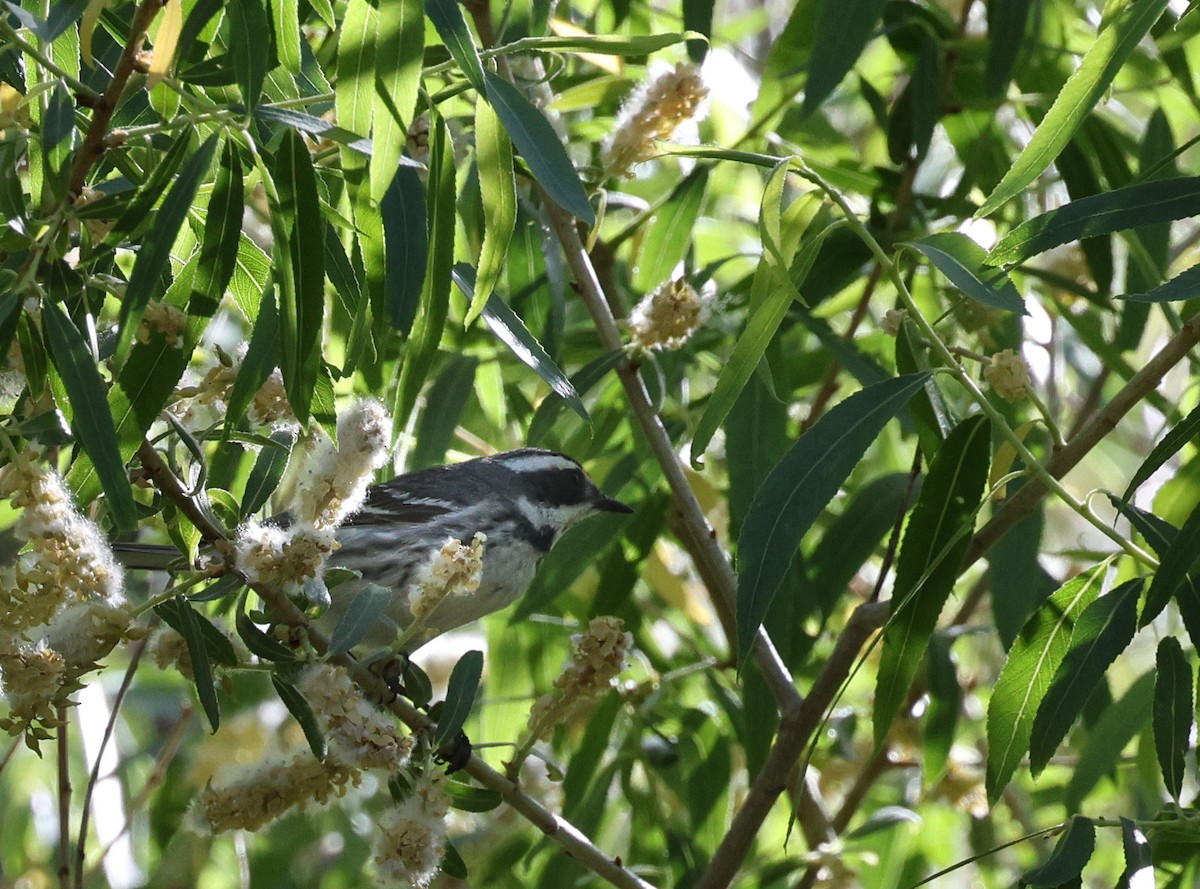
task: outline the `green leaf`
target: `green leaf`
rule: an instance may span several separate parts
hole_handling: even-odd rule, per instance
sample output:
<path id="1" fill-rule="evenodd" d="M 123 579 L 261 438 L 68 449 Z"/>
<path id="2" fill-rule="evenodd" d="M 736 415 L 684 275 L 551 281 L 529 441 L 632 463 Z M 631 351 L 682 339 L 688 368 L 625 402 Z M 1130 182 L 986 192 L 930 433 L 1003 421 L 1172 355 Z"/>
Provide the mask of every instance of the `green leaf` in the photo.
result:
<path id="1" fill-rule="evenodd" d="M 896 573 L 889 620 L 884 630 L 873 717 L 876 744 L 882 744 L 891 723 L 903 704 L 925 654 L 938 618 L 957 579 L 986 483 L 990 453 L 990 422 L 981 414 L 962 421 L 943 442 L 932 462 L 904 534 L 896 564 Z"/>
<path id="2" fill-rule="evenodd" d="M 879 22 L 886 0 L 822 0 L 817 17 L 803 105 L 803 114 L 810 114 L 824 102 L 855 64 Z"/>
<path id="3" fill-rule="evenodd" d="M 980 303 L 1020 315 L 1027 314 L 1020 294 L 1002 269 L 986 266 L 987 252 L 966 235 L 956 232 L 940 232 L 901 245 L 919 251 L 956 287 L 967 296 Z"/>
<path id="4" fill-rule="evenodd" d="M 463 654 L 454 667 L 448 683 L 446 697 L 438 721 L 434 738 L 434 746 L 439 747 L 454 740 L 464 725 L 476 698 L 482 673 L 483 655 L 481 651 L 471 650 Z"/>
<path id="5" fill-rule="evenodd" d="M 459 4 L 453 0 L 426 0 L 425 11 L 451 55 L 470 84 L 481 95 L 487 93 L 484 81 L 485 73 L 476 48 Z"/>
<path id="6" fill-rule="evenodd" d="M 324 305 L 324 229 L 312 160 L 305 143 L 298 133 L 288 130 L 279 149 L 273 172 L 279 202 L 270 209 L 277 259 L 276 278 L 280 285 L 280 367 L 289 402 L 297 419 L 303 424 L 308 420 L 322 359 L 321 345 Z M 286 251 L 280 250 L 281 238 L 287 241 Z"/>
<path id="7" fill-rule="evenodd" d="M 641 56 L 650 54 L 685 41 L 697 40 L 704 35 L 694 31 L 668 33 L 631 35 L 613 34 L 590 34 L 577 36 L 561 35 L 526 37 L 509 42 L 488 52 L 487 55 L 510 54 L 530 51 L 551 52 L 573 52 L 589 54 L 628 56 Z"/>
<path id="8" fill-rule="evenodd" d="M 270 42 L 268 37 L 270 25 L 266 10 L 261 0 L 239 0 L 228 5 L 230 51 L 233 57 L 234 68 L 244 104 L 251 109 L 257 106 L 261 95 L 263 82 L 270 66 L 269 55 Z"/>
<path id="9" fill-rule="evenodd" d="M 1042 701 L 1033 723 L 1030 739 L 1030 767 L 1034 778 L 1043 770 L 1083 708 L 1097 680 L 1131 641 L 1137 626 L 1137 601 L 1142 588 L 1142 580 L 1134 579 L 1123 584 L 1088 605 L 1077 621 L 1066 652 Z"/>
<path id="10" fill-rule="evenodd" d="M 1147 837 L 1132 820 L 1120 816 L 1123 849 L 1126 866 L 1117 885 L 1117 889 L 1137 889 L 1156 885 L 1154 874 L 1152 851 Z"/>
<path id="11" fill-rule="evenodd" d="M 236 144 L 228 139 L 223 148 L 220 167 L 213 193 L 206 212 L 203 239 L 188 306 L 189 313 L 210 316 L 214 313 L 233 275 L 237 258 L 244 210 L 243 173 Z"/>
<path id="12" fill-rule="evenodd" d="M 1185 756 L 1189 747 L 1189 737 L 1193 721 L 1193 681 L 1191 667 L 1178 640 L 1173 637 L 1165 637 L 1159 642 L 1157 650 L 1153 716 L 1155 747 L 1160 768 L 1168 791 L 1175 801 L 1179 802 L 1185 767 Z"/>
<path id="13" fill-rule="evenodd" d="M 1068 649 L 1079 616 L 1098 596 L 1108 569 L 1107 563 L 1102 563 L 1066 582 L 1029 618 L 1009 652 L 990 699 L 987 717 L 988 754 L 986 784 L 989 801 L 995 804 L 1028 750 L 1035 716 Z"/>
<path id="14" fill-rule="evenodd" d="M 1160 563 L 1147 592 L 1147 613 L 1149 614 L 1149 602 L 1163 603 L 1176 596 L 1189 580 L 1190 576 L 1195 575 L 1200 564 L 1200 508 L 1195 508 L 1188 517 L 1165 552 L 1160 555 Z"/>
<path id="15" fill-rule="evenodd" d="M 257 657 L 272 662 L 291 662 L 296 660 L 296 653 L 273 636 L 260 629 L 245 612 L 246 598 L 244 594 L 239 603 L 235 624 L 238 635 L 246 645 L 248 650 Z"/>
<path id="16" fill-rule="evenodd" d="M 558 136 L 541 111 L 534 107 L 516 87 L 488 70 L 484 74 L 487 86 L 486 95 L 514 144 L 528 165 L 534 177 L 553 201 L 589 226 L 595 225 L 595 216 L 578 175 Z"/>
<path id="17" fill-rule="evenodd" d="M 393 594 L 392 589 L 368 582 L 357 592 L 332 632 L 329 642 L 329 653 L 333 655 L 342 654 L 350 650 L 377 626 L 382 616 L 392 600 Z"/>
<path id="18" fill-rule="evenodd" d="M 483 318 L 491 330 L 513 353 L 516 357 L 532 369 L 586 422 L 591 422 L 590 416 L 571 382 L 528 329 L 520 318 L 497 294 L 493 293 L 483 310 Z M 453 275 L 455 283 L 469 300 L 473 299 L 474 275 L 470 266 L 461 263 L 454 266 Z"/>
<path id="19" fill-rule="evenodd" d="M 226 438 L 241 421 L 255 394 L 275 369 L 279 360 L 280 349 L 279 332 L 279 316 L 275 294 L 272 289 L 263 298 L 248 347 L 228 398 L 225 418 L 224 431 Z"/>
<path id="20" fill-rule="evenodd" d="M 399 168 L 380 204 L 384 238 L 385 263 L 384 312 L 395 329 L 406 334 L 410 331 L 421 301 L 429 260 L 429 230 L 427 217 L 425 188 L 416 170 Z"/>
<path id="21" fill-rule="evenodd" d="M 1163 436 L 1161 441 L 1156 444 L 1135 472 L 1121 499 L 1127 503 L 1138 487 L 1148 479 L 1185 445 L 1194 440 L 1200 435 L 1200 407 L 1197 407 Z"/>
<path id="22" fill-rule="evenodd" d="M 738 538 L 738 587 L 737 610 L 739 660 L 745 660 L 759 627 L 805 533 L 817 519 L 889 420 L 903 408 L 928 377 L 925 373 L 893 378 L 853 394 L 825 414 L 783 457 L 760 488 L 750 508 Z"/>
<path id="23" fill-rule="evenodd" d="M 276 673 L 272 672 L 271 677 L 272 684 L 277 694 L 300 726 L 315 758 L 323 761 L 326 751 L 325 740 L 316 717 L 304 696 L 292 685 L 280 679 Z"/>
<path id="24" fill-rule="evenodd" d="M 451 807 L 459 811 L 474 812 L 484 812 L 491 811 L 499 807 L 503 802 L 503 796 L 497 791 L 487 788 L 466 784 L 453 780 L 446 783 L 445 788 L 451 800 Z"/>
<path id="25" fill-rule="evenodd" d="M 516 226 L 517 210 L 512 145 L 495 112 L 481 94 L 476 101 L 475 119 L 476 155 L 484 220 L 484 232 L 473 296 L 464 323 L 469 326 L 484 309 L 506 266 L 510 241 Z"/>
<path id="26" fill-rule="evenodd" d="M 609 352 L 605 352 L 575 373 L 570 379 L 570 384 L 579 397 L 583 397 L 603 380 L 620 362 L 624 356 L 624 352 L 618 349 Z M 526 439 L 529 446 L 536 446 L 547 439 L 562 411 L 569 403 L 556 393 L 552 396 L 545 398 L 538 406 L 526 434 Z"/>
<path id="27" fill-rule="evenodd" d="M 377 24 L 380 17 L 374 6 L 366 0 L 348 0 L 340 30 L 336 60 L 335 107 L 339 127 L 353 133 L 371 133 L 375 93 Z M 364 165 L 364 159 L 344 149 L 341 154 L 342 164 L 352 170 Z"/>
<path id="28" fill-rule="evenodd" d="M 407 2 L 389 6 L 386 14 L 379 17 L 376 39 L 375 77 L 372 124 L 373 155 L 369 165 L 371 200 L 381 200 L 390 185 L 402 158 L 407 141 L 408 129 L 414 118 L 422 67 L 425 31 L 423 10 L 420 3 Z"/>
<path id="29" fill-rule="evenodd" d="M 709 167 L 703 165 L 698 167 L 677 185 L 667 200 L 655 213 L 648 224 L 634 273 L 634 289 L 640 292 L 648 292 L 668 279 L 687 252 L 707 189 Z"/>
<path id="30" fill-rule="evenodd" d="M 451 358 L 429 390 L 428 403 L 437 406 L 436 410 L 425 410 L 418 419 L 415 444 L 408 463 L 409 470 L 444 464 L 446 452 L 453 441 L 455 429 L 472 394 L 479 360 L 473 355 L 458 355 Z"/>
<path id="31" fill-rule="evenodd" d="M 66 389 L 72 411 L 71 424 L 76 437 L 93 463 L 108 501 L 109 510 L 116 528 L 128 532 L 136 528 L 138 519 L 128 475 L 120 453 L 113 417 L 109 411 L 105 387 L 91 353 L 81 334 L 56 303 L 44 301 L 42 305 L 42 318 L 51 356 Z"/>
<path id="32" fill-rule="evenodd" d="M 1200 214 L 1200 176 L 1147 182 L 1081 198 L 1022 223 L 1001 240 L 988 256 L 988 262 L 996 265 L 1016 263 L 1071 241 L 1193 217 Z"/>
<path id="33" fill-rule="evenodd" d="M 374 149 L 372 140 L 342 127 L 335 125 L 324 119 L 289 108 L 280 108 L 273 106 L 261 106 L 254 110 L 255 117 L 261 120 L 280 124 L 310 135 L 337 142 L 364 156 L 373 156 Z M 413 160 L 406 163 L 415 168 L 419 166 Z M 370 121 L 366 121 L 365 125 L 370 125 Z"/>
<path id="34" fill-rule="evenodd" d="M 1067 829 L 1059 839 L 1049 858 L 1043 864 L 1026 872 L 1021 879 L 1023 885 L 1036 889 L 1057 889 L 1080 875 L 1081 871 L 1092 855 L 1095 845 L 1095 827 L 1091 820 L 1082 816 L 1073 816 L 1069 821 Z"/>
<path id="35" fill-rule="evenodd" d="M 1086 743 L 1079 745 L 1080 753 L 1064 792 L 1064 805 L 1069 813 L 1076 813 L 1088 794 L 1119 763 L 1122 751 L 1140 732 L 1151 714 L 1155 679 L 1154 672 L 1150 671 L 1135 681 L 1121 698 L 1107 708 L 1093 727 L 1088 731 Z"/>
<path id="36" fill-rule="evenodd" d="M 1024 40 L 1030 10 L 1034 0 L 1007 0 L 1001 3 L 989 3 L 987 9 L 988 26 L 987 57 L 985 68 L 984 89 L 989 96 L 1001 96 L 1005 93 L 1020 51 L 1028 45 Z"/>
<path id="37" fill-rule="evenodd" d="M 444 120 L 435 113 L 431 113 L 428 196 L 430 242 L 435 248 L 428 251 L 419 308 L 403 358 L 394 402 L 393 419 L 397 432 L 403 428 L 416 402 L 417 396 L 433 363 L 444 330 L 449 305 L 456 225 L 456 196 L 453 148 Z"/>
<path id="38" fill-rule="evenodd" d="M 1192 299 L 1200 295 L 1200 265 L 1194 266 L 1147 292 L 1126 294 L 1117 298 L 1131 301 L 1153 303 L 1171 302 Z"/>
<path id="39" fill-rule="evenodd" d="M 121 305 L 120 328 L 123 334 L 139 321 L 142 312 L 150 300 L 159 295 L 160 278 L 168 267 L 171 251 L 182 224 L 192 206 L 197 190 L 211 163 L 220 139 L 219 135 L 213 135 L 182 165 L 179 175 L 155 215 L 154 222 L 143 238 Z"/>
<path id="40" fill-rule="evenodd" d="M 279 429 L 271 433 L 270 440 L 275 446 L 265 446 L 261 449 L 248 477 L 240 509 L 240 517 L 243 521 L 256 513 L 268 500 L 278 487 L 284 471 L 287 466 L 296 437 L 295 431 L 288 429 Z"/>
<path id="41" fill-rule="evenodd" d="M 202 627 L 203 619 L 183 597 L 179 596 L 155 606 L 155 611 L 184 638 L 192 667 L 193 677 L 198 696 L 212 731 L 216 732 L 220 724 L 220 712 L 213 681 L 205 637 Z"/>
<path id="42" fill-rule="evenodd" d="M 280 63 L 292 74 L 301 74 L 301 53 L 300 44 L 301 34 L 298 10 L 298 0 L 270 0 L 270 9 L 273 27 L 272 32 L 274 36 Z"/>
<path id="43" fill-rule="evenodd" d="M 1117 74 L 1168 5 L 1168 0 L 1132 0 L 1122 10 L 1116 19 L 1100 32 L 1038 126 L 1032 137 L 1004 177 L 977 212 L 976 217 L 988 216 L 1013 197 L 1024 192 L 1027 186 L 1053 162 L 1112 83 Z"/>

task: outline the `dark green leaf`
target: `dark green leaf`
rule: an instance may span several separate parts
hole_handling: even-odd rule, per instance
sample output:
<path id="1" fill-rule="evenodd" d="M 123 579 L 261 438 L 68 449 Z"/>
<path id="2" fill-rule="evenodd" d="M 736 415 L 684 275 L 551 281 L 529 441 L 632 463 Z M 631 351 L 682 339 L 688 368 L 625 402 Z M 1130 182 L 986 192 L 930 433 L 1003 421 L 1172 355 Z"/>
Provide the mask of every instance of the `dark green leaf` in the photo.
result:
<path id="1" fill-rule="evenodd" d="M 392 589 L 368 582 L 357 592 L 341 617 L 330 637 L 328 650 L 330 654 L 342 654 L 350 650 L 375 628 L 392 600 Z"/>
<path id="2" fill-rule="evenodd" d="M 1079 876 L 1084 866 L 1091 857 L 1095 846 L 1095 827 L 1090 819 L 1080 816 L 1073 816 L 1047 861 L 1022 875 L 1022 883 L 1032 889 L 1055 889 Z"/>
<path id="3" fill-rule="evenodd" d="M 393 410 L 393 422 L 402 429 L 416 403 L 418 394 L 434 361 L 445 326 L 449 305 L 456 225 L 456 193 L 453 148 L 445 122 L 438 114 L 431 114 L 428 192 L 429 232 L 430 243 L 437 248 L 428 250 L 418 312 L 403 357 Z"/>
<path id="4" fill-rule="evenodd" d="M 156 611 L 169 626 L 181 635 L 185 634 L 185 628 L 189 623 L 195 626 L 204 640 L 206 651 L 212 661 L 225 666 L 236 666 L 239 662 L 231 641 L 208 618 L 192 609 L 189 603 L 195 600 L 176 597 L 156 606 Z M 191 611 L 191 618 L 184 614 L 185 610 Z"/>
<path id="5" fill-rule="evenodd" d="M 885 5 L 885 0 L 822 0 L 817 18 L 803 106 L 804 114 L 810 114 L 824 102 L 855 64 L 878 24 Z"/>
<path id="6" fill-rule="evenodd" d="M 712 34 L 714 0 L 683 0 L 683 24 L 686 29 L 703 35 L 710 40 L 691 39 L 687 43 L 687 49 L 690 60 L 698 65 L 705 60 Z"/>
<path id="7" fill-rule="evenodd" d="M 1159 643 L 1157 651 L 1153 722 L 1156 754 L 1166 787 L 1173 799 L 1178 803 L 1184 776 L 1185 758 L 1189 745 L 1189 737 L 1193 721 L 1193 678 L 1190 664 L 1177 639 L 1165 636 Z"/>
<path id="8" fill-rule="evenodd" d="M 1142 580 L 1136 579 L 1122 584 L 1090 604 L 1079 617 L 1067 650 L 1035 717 L 1030 738 L 1030 769 L 1035 777 L 1043 770 L 1082 710 L 1096 681 L 1131 641 L 1137 626 L 1137 601 L 1142 588 Z"/>
<path id="9" fill-rule="evenodd" d="M 987 261 L 995 265 L 1016 263 L 1066 243 L 1084 238 L 1153 225 L 1200 215 L 1200 176 L 1147 182 L 1079 199 L 1029 220 L 1014 228 L 989 254 Z"/>
<path id="10" fill-rule="evenodd" d="M 1151 714 L 1153 701 L 1154 674 L 1151 670 L 1135 681 L 1121 698 L 1108 707 L 1088 733 L 1086 743 L 1080 745 L 1080 755 L 1072 770 L 1064 794 L 1064 805 L 1069 813 L 1077 812 L 1088 793 L 1118 764 L 1122 751 L 1141 731 Z"/>
<path id="11" fill-rule="evenodd" d="M 370 139 L 337 126 L 324 119 L 290 109 L 264 105 L 255 109 L 255 116 L 262 120 L 280 123 L 295 130 L 343 144 L 356 152 L 365 156 L 372 156 L 372 143 Z M 397 160 L 397 163 L 420 169 L 420 164 L 405 158 Z"/>
<path id="12" fill-rule="evenodd" d="M 472 394 L 479 360 L 474 355 L 459 355 L 452 358 L 433 384 L 428 394 L 428 403 L 437 406 L 436 410 L 426 410 L 419 416 L 416 432 L 416 443 L 409 461 L 409 469 L 419 469 L 444 463 L 446 452 L 452 443 L 455 429 Z"/>
<path id="13" fill-rule="evenodd" d="M 270 65 L 270 42 L 268 36 L 271 26 L 262 0 L 238 0 L 226 6 L 229 20 L 230 51 L 233 57 L 234 68 L 244 104 L 249 108 L 257 107 L 262 91 L 262 85 Z"/>
<path id="14" fill-rule="evenodd" d="M 1053 162 L 1112 83 L 1117 74 L 1168 5 L 1168 0 L 1133 0 L 1120 9 L 1115 20 L 1100 32 L 1038 126 L 1032 137 L 1000 183 L 992 192 L 976 215 L 988 216 L 1013 197 L 1024 192 L 1027 186 Z"/>
<path id="15" fill-rule="evenodd" d="M 942 232 L 928 235 L 905 245 L 919 251 L 953 284 L 967 296 L 983 304 L 1018 314 L 1027 314 L 1022 298 L 1003 270 L 985 265 L 987 252 L 967 236 L 957 232 Z"/>
<path id="16" fill-rule="evenodd" d="M 129 331 L 131 323 L 136 324 L 149 301 L 160 295 L 159 281 L 169 262 L 171 249 L 183 222 L 192 206 L 196 192 L 211 163 L 220 139 L 218 135 L 212 135 L 182 166 L 179 174 L 156 214 L 153 225 L 144 236 L 121 305 L 120 326 L 123 333 Z"/>
<path id="17" fill-rule="evenodd" d="M 583 367 L 569 379 L 574 390 L 581 398 L 599 384 L 612 369 L 616 367 L 624 356 L 624 351 L 615 350 L 604 354 Z M 567 402 L 556 394 L 544 399 L 538 406 L 527 432 L 527 443 L 531 446 L 536 446 L 546 438 L 549 434 Z"/>
<path id="18" fill-rule="evenodd" d="M 668 199 L 655 213 L 646 230 L 634 277 L 635 290 L 648 292 L 666 280 L 686 254 L 707 189 L 709 166 L 699 166 L 677 185 Z"/>
<path id="19" fill-rule="evenodd" d="M 308 420 L 317 379 L 321 366 L 321 339 L 324 305 L 324 246 L 325 236 L 312 160 L 304 141 L 298 133 L 289 129 L 279 149 L 273 173 L 279 204 L 272 208 L 271 217 L 278 256 L 280 237 L 288 237 L 287 262 L 275 269 L 281 292 L 280 319 L 281 370 L 289 402 L 297 419 L 303 424 Z"/>
<path id="20" fill-rule="evenodd" d="M 986 783 L 988 799 L 995 803 L 1028 750 L 1035 716 L 1068 649 L 1079 616 L 1097 597 L 1108 569 L 1107 564 L 1101 564 L 1069 580 L 1030 617 L 1009 652 L 989 702 L 987 718 L 988 757 Z"/>
<path id="21" fill-rule="evenodd" d="M 1023 41 L 1033 0 L 1006 0 L 999 3 L 989 3 L 987 8 L 988 22 L 987 60 L 985 70 L 985 90 L 988 95 L 999 96 L 1005 93 L 1020 50 L 1028 45 Z"/>
<path id="22" fill-rule="evenodd" d="M 887 422 L 900 411 L 929 375 L 917 374 L 888 380 L 852 395 L 824 415 L 785 455 L 757 493 L 738 538 L 739 588 L 737 606 L 739 659 L 744 659 L 782 579 L 803 536 L 824 509 Z"/>
<path id="23" fill-rule="evenodd" d="M 1117 889 L 1137 889 L 1156 885 L 1153 870 L 1153 858 L 1149 842 L 1146 836 L 1134 822 L 1124 817 L 1120 817 L 1123 850 L 1126 866 L 1117 885 Z"/>
<path id="24" fill-rule="evenodd" d="M 71 423 L 76 436 L 94 465 L 107 498 L 114 525 L 121 531 L 131 531 L 137 526 L 137 515 L 127 472 L 120 453 L 114 421 L 109 409 L 104 385 L 90 351 L 82 336 L 57 304 L 46 300 L 42 305 L 42 319 L 52 357 L 65 386 L 73 413 Z"/>
<path id="25" fill-rule="evenodd" d="M 465 784 L 455 781 L 449 781 L 445 786 L 451 801 L 452 808 L 462 811 L 471 812 L 485 812 L 494 810 L 503 803 L 503 798 L 498 791 L 487 788 Z"/>
<path id="26" fill-rule="evenodd" d="M 589 226 L 595 225 L 595 216 L 578 175 L 558 136 L 541 111 L 534 107 L 515 86 L 487 70 L 485 74 L 488 98 L 517 149 L 528 165 L 533 175 L 554 201 Z M 452 0 L 437 0 L 448 3 Z"/>
<path id="27" fill-rule="evenodd" d="M 464 881 L 470 876 L 469 871 L 457 848 L 448 841 L 444 846 L 443 856 L 439 866 L 441 871 L 452 879 Z"/>
<path id="28" fill-rule="evenodd" d="M 415 170 L 400 168 L 396 173 L 380 204 L 385 246 L 385 270 L 384 310 L 393 327 L 406 334 L 410 331 L 419 306 L 425 281 L 429 238 L 425 189 Z"/>
<path id="29" fill-rule="evenodd" d="M 200 617 L 181 596 L 155 606 L 155 611 L 184 638 L 188 652 L 198 696 L 204 710 L 212 731 L 216 733 L 220 723 L 220 712 L 212 677 L 208 651 Z"/>
<path id="30" fill-rule="evenodd" d="M 426 0 L 425 7 L 426 14 L 434 26 L 446 47 L 473 88 L 482 95 L 486 92 L 484 79 L 485 73 L 471 35 L 459 5 L 455 0 Z"/>
<path id="31" fill-rule="evenodd" d="M 438 722 L 434 738 L 434 746 L 438 748 L 454 740 L 462 728 L 474 703 L 482 674 L 483 660 L 482 651 L 470 650 L 463 654 L 454 667 L 448 683 L 446 697 Z"/>
<path id="32" fill-rule="evenodd" d="M 1195 508 L 1188 517 L 1165 552 L 1161 554 L 1159 567 L 1152 580 L 1147 595 L 1147 602 L 1164 603 L 1176 595 L 1196 572 L 1200 562 L 1200 508 Z M 1149 603 L 1147 609 L 1148 616 L 1153 616 L 1149 611 Z"/>
<path id="33" fill-rule="evenodd" d="M 483 318 L 495 335 L 508 346 L 515 356 L 532 369 L 586 422 L 591 422 L 586 409 L 570 381 L 528 330 L 521 319 L 497 294 L 493 293 L 484 309 Z M 469 300 L 473 297 L 474 274 L 472 269 L 463 263 L 454 266 L 453 275 L 455 283 Z"/>
<path id="34" fill-rule="evenodd" d="M 255 394 L 278 365 L 280 351 L 279 332 L 279 317 L 274 289 L 270 290 L 263 297 L 247 350 L 229 395 L 225 420 L 225 434 L 232 432 L 241 421 Z"/>
<path id="35" fill-rule="evenodd" d="M 271 432 L 270 439 L 276 446 L 265 446 L 261 449 L 248 478 L 240 510 L 240 518 L 244 520 L 257 512 L 277 489 L 283 473 L 288 463 L 292 447 L 297 437 L 292 429 L 282 429 Z"/>
<path id="36" fill-rule="evenodd" d="M 1136 471 L 1122 496 L 1122 500 L 1128 502 L 1137 488 L 1149 478 L 1185 445 L 1200 436 L 1200 407 L 1197 407 L 1165 434 L 1160 442 L 1155 445 Z M 1200 275 L 1196 281 L 1200 286 Z"/>
<path id="37" fill-rule="evenodd" d="M 272 685 L 282 701 L 300 726 L 315 758 L 323 761 L 326 751 L 326 744 L 316 717 L 304 696 L 292 685 L 280 679 L 276 673 L 272 672 L 271 677 Z"/>
<path id="38" fill-rule="evenodd" d="M 243 191 L 243 173 L 235 141 L 227 140 L 223 149 L 220 168 L 212 197 L 207 208 L 202 245 L 188 305 L 189 314 L 213 315 L 233 275 L 237 257 L 243 214 L 245 210 Z"/>
<path id="39" fill-rule="evenodd" d="M 1118 298 L 1130 301 L 1153 303 L 1169 302 L 1192 299 L 1200 295 L 1200 266 L 1193 266 L 1148 292 L 1126 294 Z"/>
<path id="40" fill-rule="evenodd" d="M 904 535 L 896 563 L 896 574 L 889 619 L 884 631 L 873 718 L 876 743 L 881 744 L 900 709 L 922 661 L 941 610 L 955 584 L 985 487 L 990 459 L 990 422 L 981 414 L 963 421 L 951 432 L 932 461 Z"/>

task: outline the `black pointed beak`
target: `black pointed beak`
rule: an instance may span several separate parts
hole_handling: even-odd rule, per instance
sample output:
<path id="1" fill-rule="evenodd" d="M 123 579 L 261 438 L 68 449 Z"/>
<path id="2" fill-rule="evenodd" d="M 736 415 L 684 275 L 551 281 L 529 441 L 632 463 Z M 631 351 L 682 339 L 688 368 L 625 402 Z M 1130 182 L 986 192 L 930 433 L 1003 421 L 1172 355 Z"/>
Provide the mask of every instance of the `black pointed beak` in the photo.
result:
<path id="1" fill-rule="evenodd" d="M 594 508 L 598 511 L 629 514 L 635 512 L 631 507 L 616 499 L 603 497 L 594 503 Z"/>

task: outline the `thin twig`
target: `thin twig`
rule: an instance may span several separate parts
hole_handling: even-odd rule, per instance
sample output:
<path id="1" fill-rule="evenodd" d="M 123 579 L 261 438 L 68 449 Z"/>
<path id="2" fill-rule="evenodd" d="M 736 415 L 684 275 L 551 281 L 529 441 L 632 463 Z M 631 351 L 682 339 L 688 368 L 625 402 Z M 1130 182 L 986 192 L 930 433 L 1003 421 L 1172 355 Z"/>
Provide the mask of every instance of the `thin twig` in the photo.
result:
<path id="1" fill-rule="evenodd" d="M 148 636 L 137 641 L 133 647 L 131 657 L 120 687 L 114 699 L 109 719 L 95 757 L 95 761 L 85 790 L 80 825 L 76 847 L 75 889 L 82 889 L 84 878 L 84 866 L 90 809 L 94 791 L 99 781 L 99 774 L 104 751 L 113 734 L 121 706 L 131 686 L 134 675 L 147 645 Z"/>
<path id="2" fill-rule="evenodd" d="M 59 705 L 56 710 L 58 722 L 57 741 L 57 750 L 59 838 L 58 847 L 59 855 L 58 876 L 60 889 L 70 889 L 70 835 L 70 812 L 72 789 L 69 771 L 69 739 L 67 709 L 66 705 Z"/>
<path id="3" fill-rule="evenodd" d="M 576 827 L 521 790 L 515 783 L 473 755 L 464 768 L 480 784 L 499 793 L 506 803 L 558 844 L 578 862 L 621 889 L 654 889 L 651 885 L 623 866 L 620 861 L 606 854 Z M 394 696 L 383 679 L 348 655 L 328 656 L 328 662 L 346 668 L 357 686 L 370 700 L 391 701 L 385 706 L 414 732 L 428 731 L 433 725 L 429 717 L 404 698 Z M 221 543 L 221 533 L 192 502 L 182 484 L 151 445 L 143 443 L 139 455 L 145 468 L 160 489 L 196 526 L 209 543 Z M 274 617 L 287 626 L 305 629 L 309 641 L 318 655 L 325 656 L 328 651 L 328 639 L 313 627 L 307 618 L 287 596 L 271 585 L 251 582 L 243 576 L 242 580 L 266 603 Z"/>

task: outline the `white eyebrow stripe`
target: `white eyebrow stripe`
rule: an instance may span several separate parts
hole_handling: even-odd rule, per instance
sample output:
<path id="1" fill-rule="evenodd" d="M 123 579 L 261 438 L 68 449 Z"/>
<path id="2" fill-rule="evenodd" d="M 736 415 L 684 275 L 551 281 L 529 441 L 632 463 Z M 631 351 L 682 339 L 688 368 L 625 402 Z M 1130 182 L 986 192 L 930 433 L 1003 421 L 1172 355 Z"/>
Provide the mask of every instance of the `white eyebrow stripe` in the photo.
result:
<path id="1" fill-rule="evenodd" d="M 572 459 L 556 454 L 526 454 L 499 461 L 496 462 L 518 473 L 534 473 L 544 471 L 558 471 L 578 468 L 578 464 Z"/>

